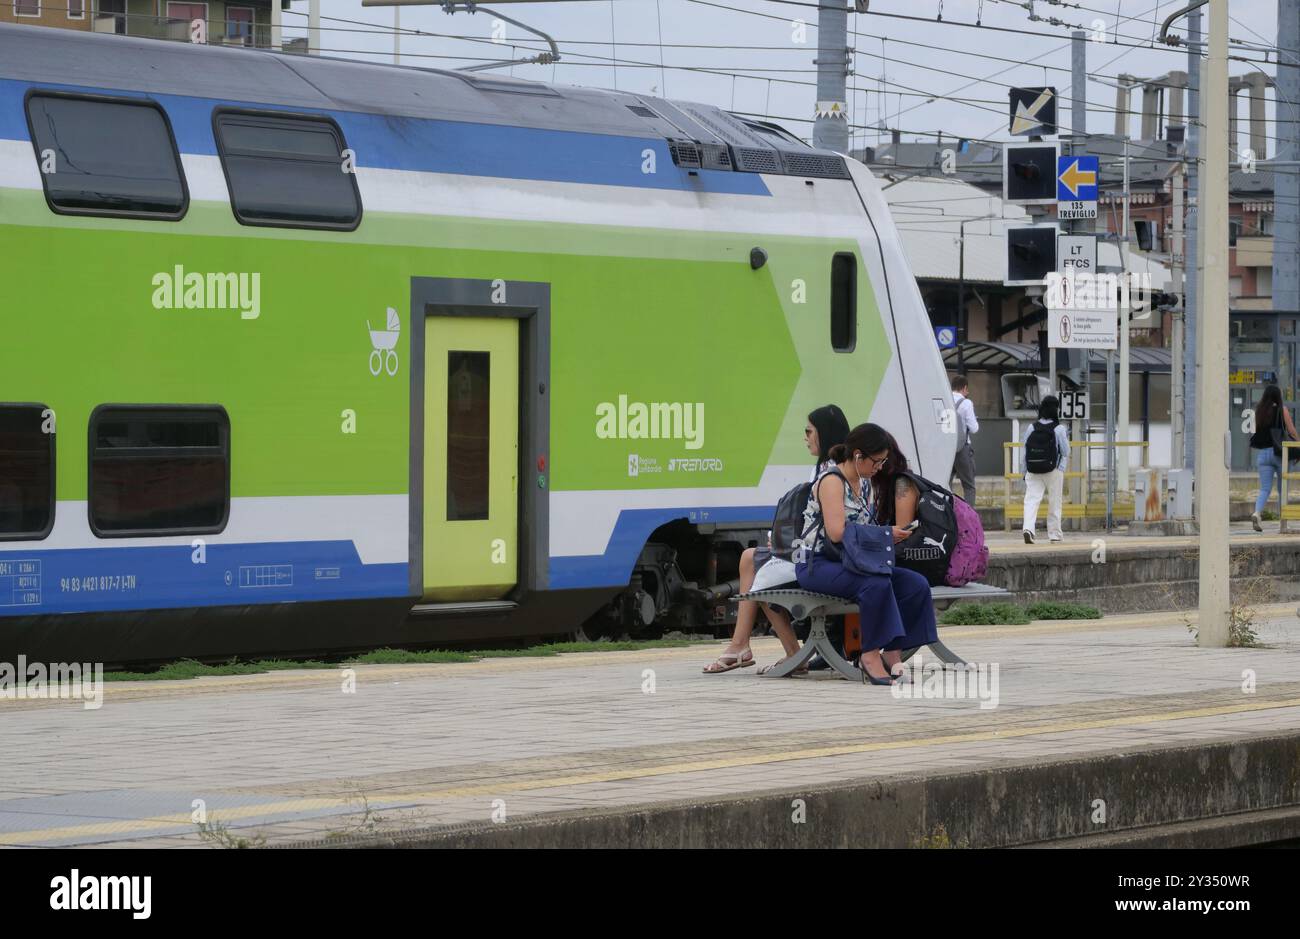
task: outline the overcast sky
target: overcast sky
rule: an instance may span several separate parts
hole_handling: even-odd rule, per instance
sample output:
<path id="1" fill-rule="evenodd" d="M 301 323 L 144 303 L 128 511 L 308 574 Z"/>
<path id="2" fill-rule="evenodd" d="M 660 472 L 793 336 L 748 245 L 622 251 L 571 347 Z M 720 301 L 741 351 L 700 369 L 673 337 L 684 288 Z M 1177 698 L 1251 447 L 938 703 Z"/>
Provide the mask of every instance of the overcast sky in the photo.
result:
<path id="1" fill-rule="evenodd" d="M 816 4 L 773 0 L 708 0 L 716 6 L 690 0 L 568 0 L 564 2 L 504 3 L 496 9 L 554 36 L 564 59 L 554 66 L 523 65 L 499 70 L 514 77 L 620 89 L 704 102 L 775 118 L 803 138 L 812 135 L 808 118 L 815 105 Z M 1070 27 L 1030 20 L 1029 0 L 870 0 L 871 14 L 849 14 L 850 43 L 857 51 L 848 99 L 854 146 L 877 142 L 877 123 L 904 131 L 904 139 L 925 139 L 923 132 L 998 139 L 1007 139 L 1007 85 L 1055 85 L 1067 100 L 1070 62 Z M 1104 25 L 1109 43 L 1088 43 L 1088 71 L 1098 79 L 1124 72 L 1146 78 L 1186 68 L 1186 53 L 1113 44 L 1150 44 L 1164 18 L 1186 1 L 1156 3 L 1152 0 L 1081 0 L 1077 3 L 1035 1 L 1034 13 L 1092 30 Z M 322 45 L 328 53 L 392 61 L 393 9 L 362 8 L 360 0 L 323 0 Z M 505 45 L 411 34 L 402 36 L 403 64 L 455 69 L 478 62 L 512 58 L 510 44 L 530 37 L 523 29 L 504 23 Z M 490 40 L 494 16 L 484 12 L 447 14 L 438 6 L 401 8 L 401 28 Z M 1275 44 L 1278 0 L 1231 0 L 1229 38 L 1260 46 Z M 1092 79 L 1088 89 L 1090 132 L 1112 132 L 1115 88 Z M 294 0 L 294 15 L 285 14 L 286 36 L 306 34 L 295 25 L 305 24 L 306 1 Z M 972 27 L 977 18 L 983 25 L 1044 33 L 1042 37 Z M 1232 76 L 1256 71 L 1245 62 L 1229 62 Z M 1230 51 L 1263 60 L 1261 51 L 1235 45 Z M 1246 130 L 1246 95 L 1240 95 L 1243 143 Z M 807 20 L 806 43 L 799 43 L 798 19 Z M 712 75 L 679 67 L 719 70 L 739 75 Z M 1140 94 L 1134 92 L 1132 105 L 1140 111 Z"/>

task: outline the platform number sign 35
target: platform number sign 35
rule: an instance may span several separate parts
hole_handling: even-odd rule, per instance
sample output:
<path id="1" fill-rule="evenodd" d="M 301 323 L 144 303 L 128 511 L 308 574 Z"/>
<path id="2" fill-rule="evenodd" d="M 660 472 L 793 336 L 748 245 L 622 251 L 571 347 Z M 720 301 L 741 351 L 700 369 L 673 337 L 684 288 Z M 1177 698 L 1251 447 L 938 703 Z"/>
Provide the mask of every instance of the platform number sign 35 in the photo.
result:
<path id="1" fill-rule="evenodd" d="M 1064 421 L 1080 420 L 1085 421 L 1089 420 L 1089 404 L 1087 392 L 1081 391 L 1063 392 L 1060 396 L 1060 419 Z"/>

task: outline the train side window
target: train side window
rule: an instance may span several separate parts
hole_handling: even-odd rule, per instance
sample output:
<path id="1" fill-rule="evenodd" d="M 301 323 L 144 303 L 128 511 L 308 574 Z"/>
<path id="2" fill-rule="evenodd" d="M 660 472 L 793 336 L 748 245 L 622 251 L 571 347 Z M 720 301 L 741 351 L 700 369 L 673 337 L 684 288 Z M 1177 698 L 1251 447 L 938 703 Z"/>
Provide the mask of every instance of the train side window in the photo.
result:
<path id="1" fill-rule="evenodd" d="M 91 529 L 99 537 L 118 537 L 215 533 L 225 529 L 230 507 L 230 426 L 226 411 L 218 406 L 150 406 L 102 405 L 91 414 L 89 432 L 88 512 Z"/>
<path id="2" fill-rule="evenodd" d="M 0 404 L 0 540 L 40 540 L 47 537 L 53 526 L 55 507 L 55 438 L 52 413 L 42 404 Z"/>
<path id="3" fill-rule="evenodd" d="M 488 465 L 490 457 L 491 360 L 489 352 L 452 350 L 448 354 L 447 423 L 447 521 L 488 520 L 490 510 Z"/>
<path id="4" fill-rule="evenodd" d="M 177 220 L 184 216 L 188 205 L 188 193 L 171 127 L 163 110 L 154 102 L 33 91 L 27 96 L 26 113 L 47 202 L 52 211 L 62 214 Z"/>
<path id="5" fill-rule="evenodd" d="M 281 116 L 218 109 L 214 114 L 214 131 L 236 218 L 243 225 L 348 230 L 354 230 L 361 222 L 362 206 L 354 172 L 345 172 L 343 153 L 347 145 L 340 128 L 330 119 L 304 116 Z"/>
<path id="6" fill-rule="evenodd" d="M 831 278 L 831 338 L 833 349 L 838 352 L 852 352 L 856 347 L 857 303 L 856 293 L 857 281 L 857 259 L 854 253 L 837 253 L 833 256 Z"/>

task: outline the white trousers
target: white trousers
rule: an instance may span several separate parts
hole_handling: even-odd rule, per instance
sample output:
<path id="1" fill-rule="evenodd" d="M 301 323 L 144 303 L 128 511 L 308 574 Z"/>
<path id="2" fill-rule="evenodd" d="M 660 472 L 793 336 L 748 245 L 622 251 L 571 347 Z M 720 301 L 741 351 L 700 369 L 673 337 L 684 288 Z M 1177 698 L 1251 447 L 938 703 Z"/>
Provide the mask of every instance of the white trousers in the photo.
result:
<path id="1" fill-rule="evenodd" d="M 1048 507 L 1046 525 L 1049 538 L 1062 539 L 1061 518 L 1064 473 L 1059 469 L 1044 474 L 1025 472 L 1026 488 L 1023 510 L 1024 514 L 1023 529 L 1032 533 L 1036 526 L 1038 510 L 1045 491 L 1048 498 Z"/>

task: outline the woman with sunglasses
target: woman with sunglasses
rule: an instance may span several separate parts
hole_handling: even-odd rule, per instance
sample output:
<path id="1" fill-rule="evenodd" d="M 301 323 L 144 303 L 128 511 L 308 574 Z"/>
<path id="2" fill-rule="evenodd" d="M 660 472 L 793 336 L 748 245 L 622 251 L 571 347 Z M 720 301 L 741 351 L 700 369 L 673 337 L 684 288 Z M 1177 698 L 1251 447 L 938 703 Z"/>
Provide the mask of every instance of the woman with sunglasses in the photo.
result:
<path id="1" fill-rule="evenodd" d="M 796 548 L 803 547 L 802 558 L 796 565 L 797 580 L 803 589 L 853 600 L 859 604 L 862 651 L 858 664 L 867 682 L 888 686 L 901 668 L 901 652 L 938 640 L 930 587 L 923 575 L 895 566 L 891 575 L 863 575 L 850 570 L 824 554 L 827 541 L 839 545 L 849 524 L 876 524 L 876 510 L 870 497 L 870 481 L 890 460 L 892 437 L 876 424 L 863 424 L 851 430 L 844 444 L 831 449 L 830 457 L 836 462 L 835 470 L 824 472 L 815 485 L 805 512 L 804 533 Z M 906 539 L 911 531 L 890 525 L 895 544 Z"/>
<path id="2" fill-rule="evenodd" d="M 804 434 L 807 451 L 817 459 L 810 478 L 814 479 L 835 464 L 829 458 L 829 448 L 844 441 L 850 429 L 846 418 L 839 406 L 831 404 L 816 409 L 808 414 Z M 785 559 L 772 557 L 767 549 L 746 548 L 742 554 L 739 567 L 741 593 L 759 589 L 769 589 L 786 585 L 798 586 L 793 564 Z M 756 663 L 749 643 L 760 606 L 756 601 L 740 601 L 736 623 L 730 643 L 714 662 L 703 668 L 705 674 L 717 674 L 751 666 Z M 787 657 L 798 652 L 799 644 L 788 614 L 778 607 L 762 604 L 765 615 L 782 644 Z"/>

